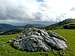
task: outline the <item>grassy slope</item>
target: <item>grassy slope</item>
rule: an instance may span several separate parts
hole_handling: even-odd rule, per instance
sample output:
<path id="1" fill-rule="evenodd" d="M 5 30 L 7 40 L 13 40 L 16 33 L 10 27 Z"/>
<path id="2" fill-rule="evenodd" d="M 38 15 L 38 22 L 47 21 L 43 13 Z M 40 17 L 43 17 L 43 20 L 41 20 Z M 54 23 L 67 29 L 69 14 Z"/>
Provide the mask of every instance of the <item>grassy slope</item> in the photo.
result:
<path id="1" fill-rule="evenodd" d="M 55 53 L 51 52 L 26 52 L 18 50 L 17 50 L 13 48 L 8 44 L 5 45 L 1 46 L 0 47 L 0 56 L 46 56 L 48 53 L 48 56 L 60 56 L 57 54 L 59 53 L 55 51 Z M 68 41 L 67 40 L 68 47 L 65 52 L 65 56 L 75 56 L 74 52 L 75 54 L 75 30 L 69 30 L 63 29 L 59 29 L 57 30 L 52 30 L 54 31 L 65 37 Z M 16 33 L 15 35 L 9 35 L 0 37 L 0 42 L 7 42 L 9 39 L 14 38 L 16 37 Z"/>
<path id="2" fill-rule="evenodd" d="M 66 25 L 71 24 L 75 24 L 75 19 L 67 19 L 65 20 L 64 20 L 60 22 L 53 24 L 49 26 L 48 26 L 44 28 L 48 30 L 51 29 L 60 29 L 58 28 L 63 29 L 63 26 Z"/>
<path id="3" fill-rule="evenodd" d="M 53 30 L 63 36 L 67 39 L 68 48 L 67 49 L 65 52 L 65 56 L 75 56 L 75 28 L 74 30 L 64 29 L 60 29 L 56 30 Z"/>

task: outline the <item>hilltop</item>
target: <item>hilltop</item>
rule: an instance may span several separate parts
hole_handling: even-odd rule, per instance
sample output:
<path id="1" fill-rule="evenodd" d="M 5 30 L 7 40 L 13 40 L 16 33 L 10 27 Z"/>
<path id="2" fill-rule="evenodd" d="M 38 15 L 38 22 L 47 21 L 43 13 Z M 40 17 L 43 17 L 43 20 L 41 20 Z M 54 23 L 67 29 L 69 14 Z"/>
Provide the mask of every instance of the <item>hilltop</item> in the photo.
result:
<path id="1" fill-rule="evenodd" d="M 53 29 L 64 28 L 65 25 L 75 25 L 75 19 L 69 19 L 71 18 L 64 20 L 60 22 L 50 25 L 44 28 L 48 30 L 49 29 Z"/>

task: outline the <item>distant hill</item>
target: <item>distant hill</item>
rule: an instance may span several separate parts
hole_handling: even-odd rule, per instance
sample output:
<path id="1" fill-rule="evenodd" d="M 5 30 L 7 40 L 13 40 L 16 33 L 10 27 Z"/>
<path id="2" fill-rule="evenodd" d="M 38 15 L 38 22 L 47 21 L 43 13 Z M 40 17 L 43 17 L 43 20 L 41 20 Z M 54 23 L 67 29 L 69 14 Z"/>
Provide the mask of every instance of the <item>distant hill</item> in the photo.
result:
<path id="1" fill-rule="evenodd" d="M 14 34 L 22 32 L 25 28 L 34 28 L 32 27 L 37 28 L 43 28 L 47 25 L 39 24 L 28 24 L 24 26 L 15 26 L 7 24 L 0 24 L 1 25 L 0 29 L 1 29 L 0 35 L 7 35 Z"/>
<path id="2" fill-rule="evenodd" d="M 7 31 L 0 33 L 0 35 L 8 35 L 15 34 L 19 33 L 23 31 L 23 29 L 17 29 L 19 28 L 15 29 L 14 29 Z"/>
<path id="3" fill-rule="evenodd" d="M 16 26 L 15 26 L 8 24 L 0 24 L 0 32 L 8 31 L 9 30 L 16 29 Z"/>
<path id="4" fill-rule="evenodd" d="M 75 24 L 75 19 L 69 19 L 71 18 L 64 20 L 60 22 L 50 25 L 44 28 L 48 30 L 49 29 L 53 29 L 64 28 L 65 25 L 73 26 L 72 25 L 74 26 Z"/>
<path id="5" fill-rule="evenodd" d="M 31 27 L 39 28 L 43 28 L 47 26 L 43 24 L 28 24 L 24 26 L 26 27 L 24 28 L 33 28 Z M 38 23 L 39 23 L 39 22 L 38 21 Z"/>

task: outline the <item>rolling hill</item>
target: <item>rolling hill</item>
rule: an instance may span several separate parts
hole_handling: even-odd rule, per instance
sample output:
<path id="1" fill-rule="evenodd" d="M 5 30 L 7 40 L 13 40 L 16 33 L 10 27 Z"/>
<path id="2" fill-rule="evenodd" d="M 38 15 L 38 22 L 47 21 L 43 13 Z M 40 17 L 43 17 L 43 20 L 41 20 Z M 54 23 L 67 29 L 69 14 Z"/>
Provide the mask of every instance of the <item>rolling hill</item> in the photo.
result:
<path id="1" fill-rule="evenodd" d="M 44 28 L 48 30 L 50 29 L 53 29 L 64 28 L 65 25 L 73 26 L 72 25 L 74 26 L 75 24 L 75 19 L 67 19 L 65 20 L 64 20 L 60 22 L 50 25 Z"/>
<path id="2" fill-rule="evenodd" d="M 40 24 L 28 24 L 24 26 L 15 26 L 7 24 L 0 24 L 1 25 L 0 30 L 1 28 L 1 32 L 0 35 L 8 35 L 17 33 L 21 32 L 26 28 L 34 28 L 32 27 L 37 28 L 42 28 L 46 27 L 46 25 Z"/>
<path id="3" fill-rule="evenodd" d="M 16 26 L 15 26 L 8 24 L 0 24 L 0 32 L 4 32 L 9 30 L 16 29 Z"/>
<path id="4" fill-rule="evenodd" d="M 24 26 L 26 27 L 24 28 L 33 28 L 31 27 L 38 28 L 43 28 L 47 26 L 43 24 L 28 24 Z"/>
<path id="5" fill-rule="evenodd" d="M 0 43 L 5 43 L 2 45 L 0 45 L 0 56 L 61 56 L 58 54 L 62 51 L 57 51 L 55 50 L 47 52 L 27 52 L 21 51 L 16 49 L 9 45 L 11 44 L 7 43 L 8 41 L 14 38 L 17 38 L 15 37 L 19 34 L 13 34 L 11 35 L 6 35 L 0 36 Z M 68 24 L 72 25 L 73 24 L 74 26 L 75 22 L 75 19 L 67 19 L 63 21 L 46 27 L 47 30 L 47 28 L 48 27 L 48 29 L 54 29 L 55 28 L 57 30 L 48 30 L 48 31 L 52 31 L 56 32 L 61 35 L 67 39 L 67 43 L 68 47 L 64 52 L 64 56 L 75 56 L 74 52 L 75 54 L 75 30 L 73 29 L 63 29 L 64 24 L 65 25 L 70 25 Z M 13 30 L 11 30 L 4 33 L 6 34 L 8 32 L 8 33 L 12 32 L 10 33 L 15 32 L 19 31 L 16 29 L 15 29 Z M 52 28 L 53 26 L 54 28 Z M 61 30 L 61 28 L 62 28 L 62 29 Z"/>
<path id="6" fill-rule="evenodd" d="M 14 29 L 7 31 L 0 33 L 0 35 L 10 35 L 19 33 L 23 31 L 23 29 L 15 28 L 17 29 Z"/>

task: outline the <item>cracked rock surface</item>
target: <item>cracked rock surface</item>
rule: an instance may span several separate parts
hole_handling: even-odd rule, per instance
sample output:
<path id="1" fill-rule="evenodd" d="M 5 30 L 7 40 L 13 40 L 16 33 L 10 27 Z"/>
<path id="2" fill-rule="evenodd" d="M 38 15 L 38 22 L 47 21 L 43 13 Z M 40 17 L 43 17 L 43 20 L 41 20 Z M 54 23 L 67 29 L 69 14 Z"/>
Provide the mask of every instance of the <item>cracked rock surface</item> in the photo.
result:
<path id="1" fill-rule="evenodd" d="M 24 32 L 22 32 L 19 36 L 18 34 L 17 38 L 10 41 L 14 47 L 15 47 L 22 50 L 29 51 L 39 51 L 43 50 L 44 51 L 48 51 L 52 49 L 61 50 L 65 50 L 63 49 L 67 48 L 66 41 L 66 39 L 58 34 L 54 32 L 47 32 L 46 30 L 34 28 L 27 28 L 29 29 L 25 29 Z"/>

